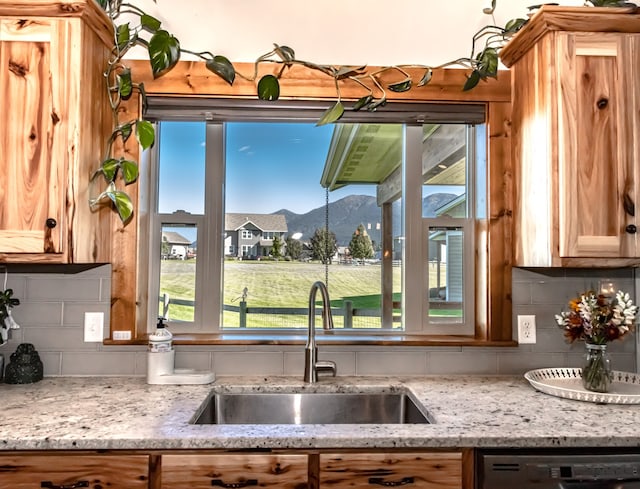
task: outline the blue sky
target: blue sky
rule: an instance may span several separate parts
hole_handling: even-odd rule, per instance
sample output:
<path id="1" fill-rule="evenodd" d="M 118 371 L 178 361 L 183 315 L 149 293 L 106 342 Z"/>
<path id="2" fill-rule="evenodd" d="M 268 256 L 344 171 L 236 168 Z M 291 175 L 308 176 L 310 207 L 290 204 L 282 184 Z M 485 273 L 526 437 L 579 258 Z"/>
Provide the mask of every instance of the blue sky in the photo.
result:
<path id="1" fill-rule="evenodd" d="M 325 191 L 319 184 L 333 130 L 331 125 L 317 127 L 313 124 L 287 123 L 229 123 L 226 127 L 226 156 L 227 160 L 226 177 L 226 212 L 239 212 L 271 213 L 284 208 L 297 213 L 305 213 L 325 204 Z M 195 213 L 202 212 L 202 198 L 204 190 L 205 123 L 163 123 L 160 134 L 161 171 L 160 186 L 160 212 L 172 212 L 178 208 Z M 374 186 L 359 186 L 330 192 L 330 202 L 351 194 L 361 194 L 374 195 Z"/>

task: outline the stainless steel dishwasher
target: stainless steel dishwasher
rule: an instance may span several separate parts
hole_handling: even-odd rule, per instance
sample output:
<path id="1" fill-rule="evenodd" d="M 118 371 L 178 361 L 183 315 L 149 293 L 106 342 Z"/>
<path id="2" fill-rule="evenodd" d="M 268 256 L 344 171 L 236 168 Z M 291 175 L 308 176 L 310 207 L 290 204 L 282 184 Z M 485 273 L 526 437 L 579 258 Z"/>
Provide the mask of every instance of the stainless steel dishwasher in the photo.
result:
<path id="1" fill-rule="evenodd" d="M 580 450 L 535 450 L 528 451 L 516 449 L 510 450 L 480 450 L 476 460 L 477 468 L 476 489 L 640 489 L 640 447 L 636 452 L 605 450 L 600 451 Z"/>

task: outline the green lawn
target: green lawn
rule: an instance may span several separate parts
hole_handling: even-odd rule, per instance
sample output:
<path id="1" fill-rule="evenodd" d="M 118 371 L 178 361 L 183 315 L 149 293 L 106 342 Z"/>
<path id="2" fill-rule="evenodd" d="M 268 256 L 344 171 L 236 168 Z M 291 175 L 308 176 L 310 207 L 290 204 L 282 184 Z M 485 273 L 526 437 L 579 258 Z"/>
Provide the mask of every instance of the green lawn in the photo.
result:
<path id="1" fill-rule="evenodd" d="M 307 308 L 310 286 L 317 280 L 325 281 L 325 266 L 319 263 L 256 261 L 239 261 L 231 260 L 224 263 L 224 293 L 223 304 L 239 306 L 244 288 L 248 290 L 246 302 L 249 308 L 264 307 Z M 354 266 L 333 264 L 329 266 L 328 286 L 333 308 L 341 308 L 344 300 L 352 300 L 354 308 L 380 309 L 380 295 L 381 267 L 377 265 Z M 195 281 L 195 260 L 164 260 L 162 264 L 161 285 L 161 295 L 166 292 L 173 299 L 192 301 Z M 267 326 L 272 327 L 306 327 L 306 316 L 249 315 L 247 319 L 249 327 Z M 169 312 L 170 318 L 189 321 L 193 320 L 193 307 L 171 304 Z M 380 327 L 380 320 L 375 318 L 355 318 L 353 327 Z M 394 266 L 394 300 L 400 301 L 401 268 Z M 224 326 L 239 326 L 239 315 L 235 312 L 224 311 Z M 459 315 L 459 311 L 436 311 L 442 315 Z M 342 317 L 335 317 L 336 327 L 342 326 Z"/>

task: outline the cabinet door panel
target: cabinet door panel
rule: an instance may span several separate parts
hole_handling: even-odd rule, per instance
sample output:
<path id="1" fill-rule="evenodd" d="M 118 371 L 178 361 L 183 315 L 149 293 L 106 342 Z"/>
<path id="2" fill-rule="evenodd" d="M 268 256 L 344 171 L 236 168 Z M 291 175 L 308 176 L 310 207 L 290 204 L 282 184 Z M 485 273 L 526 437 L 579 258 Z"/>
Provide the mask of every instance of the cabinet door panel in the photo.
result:
<path id="1" fill-rule="evenodd" d="M 86 487 L 90 489 L 148 489 L 148 455 L 138 455 L 115 456 L 107 455 L 82 455 L 69 454 L 65 455 L 0 455 L 0 487 L 15 489 L 40 489 L 44 487 L 52 487 L 67 486 Z"/>
<path id="2" fill-rule="evenodd" d="M 0 26 L 0 113 L 6 122 L 0 134 L 0 173 L 3 179 L 0 189 L 0 252 L 59 253 L 62 246 L 60 230 L 62 226 L 64 203 L 64 179 L 65 163 L 53 153 L 58 140 L 57 127 L 59 120 L 52 103 L 58 88 L 53 82 L 51 71 L 52 36 L 56 31 L 57 23 L 26 22 L 2 20 Z M 54 226 L 47 226 L 47 219 L 56 220 Z"/>
<path id="3" fill-rule="evenodd" d="M 365 453 L 361 454 L 320 454 L 320 489 L 328 488 L 335 489 L 348 488 L 352 489 L 400 486 L 413 489 L 460 489 L 462 485 L 462 457 L 460 453 Z"/>
<path id="4" fill-rule="evenodd" d="M 559 233 L 560 257 L 632 257 L 636 255 L 635 236 L 626 233 L 626 226 L 635 222 L 634 216 L 625 211 L 624 198 L 634 200 L 633 135 L 633 110 L 629 110 L 632 99 L 629 85 L 626 80 L 633 37 L 608 34 L 560 35 L 558 46 L 560 88 L 559 141 Z"/>
<path id="5" fill-rule="evenodd" d="M 163 455 L 161 471 L 161 489 L 181 489 L 185 488 L 202 489 L 216 487 L 254 487 L 280 489 L 306 489 L 308 477 L 307 455 L 272 455 L 240 454 L 204 455 Z"/>

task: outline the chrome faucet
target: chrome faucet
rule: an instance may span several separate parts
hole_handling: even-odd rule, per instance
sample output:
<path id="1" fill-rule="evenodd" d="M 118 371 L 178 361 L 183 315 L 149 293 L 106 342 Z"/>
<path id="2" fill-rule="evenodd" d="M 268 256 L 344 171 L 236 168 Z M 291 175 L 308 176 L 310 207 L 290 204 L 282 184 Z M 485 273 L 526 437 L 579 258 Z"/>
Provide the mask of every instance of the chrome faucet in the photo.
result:
<path id="1" fill-rule="evenodd" d="M 336 365 L 334 361 L 318 361 L 318 351 L 315 336 L 315 304 L 316 292 L 320 289 L 323 303 L 323 330 L 332 330 L 334 328 L 328 291 L 325 284 L 320 281 L 316 281 L 311 287 L 309 296 L 308 319 L 308 337 L 305 349 L 305 355 L 304 382 L 313 383 L 318 381 L 318 372 L 322 372 L 329 371 L 334 377 L 336 374 Z"/>

